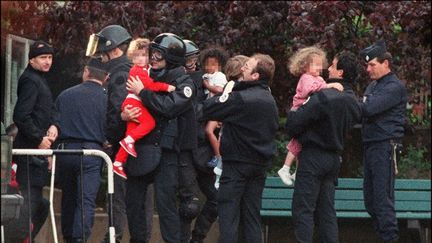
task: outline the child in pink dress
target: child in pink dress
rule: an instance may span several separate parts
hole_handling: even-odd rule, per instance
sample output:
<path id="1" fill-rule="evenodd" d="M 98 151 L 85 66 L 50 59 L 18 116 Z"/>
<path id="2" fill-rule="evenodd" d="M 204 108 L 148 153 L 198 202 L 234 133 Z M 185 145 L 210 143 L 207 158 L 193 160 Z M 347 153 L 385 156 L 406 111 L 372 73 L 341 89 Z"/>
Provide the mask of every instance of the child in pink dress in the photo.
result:
<path id="1" fill-rule="evenodd" d="M 312 94 L 326 88 L 334 88 L 343 91 L 343 86 L 339 83 L 333 83 L 327 84 L 320 75 L 326 63 L 326 53 L 318 47 L 313 46 L 311 47 L 303 48 L 296 52 L 290 59 L 290 67 L 289 65 L 290 72 L 297 76 L 301 76 L 296 89 L 296 93 L 293 99 L 293 105 L 291 110 L 296 110 L 307 101 L 308 97 Z M 301 144 L 296 139 L 292 139 L 287 146 L 288 152 L 283 167 L 277 172 L 284 184 L 289 186 L 293 185 L 293 181 L 295 180 L 295 173 L 290 174 L 290 168 L 294 159 L 296 159 L 301 149 Z"/>

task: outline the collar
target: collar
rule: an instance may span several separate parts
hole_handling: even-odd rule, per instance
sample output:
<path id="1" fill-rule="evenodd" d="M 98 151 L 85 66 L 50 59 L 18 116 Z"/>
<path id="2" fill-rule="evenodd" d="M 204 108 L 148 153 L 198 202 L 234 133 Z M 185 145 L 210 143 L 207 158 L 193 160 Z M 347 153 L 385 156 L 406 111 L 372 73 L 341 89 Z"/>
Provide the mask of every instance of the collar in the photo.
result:
<path id="1" fill-rule="evenodd" d="M 106 63 L 106 64 L 110 73 L 112 73 L 112 72 L 118 65 L 126 63 L 131 63 L 126 55 L 123 55 L 117 58 L 111 59 Z"/>
<path id="2" fill-rule="evenodd" d="M 242 81 L 236 82 L 236 84 L 233 89 L 235 91 L 237 91 L 247 89 L 252 87 L 259 86 L 265 89 L 269 88 L 268 87 L 267 81 L 263 80 L 258 80 L 256 81 Z"/>
<path id="3" fill-rule="evenodd" d="M 332 78 L 327 80 L 327 83 L 333 83 L 337 82 L 341 83 L 344 88 L 344 92 L 349 93 L 353 93 L 353 87 L 352 83 L 347 82 L 344 80 L 342 79 Z"/>
<path id="4" fill-rule="evenodd" d="M 44 75 L 48 72 L 43 72 L 39 70 L 33 68 L 30 63 L 29 63 L 27 67 L 30 71 L 34 72 L 42 76 L 46 76 Z"/>
<path id="5" fill-rule="evenodd" d="M 386 74 L 380 78 L 375 81 L 379 82 L 380 82 L 380 81 L 385 79 L 390 76 L 394 75 L 392 71 L 390 71 L 390 72 Z"/>

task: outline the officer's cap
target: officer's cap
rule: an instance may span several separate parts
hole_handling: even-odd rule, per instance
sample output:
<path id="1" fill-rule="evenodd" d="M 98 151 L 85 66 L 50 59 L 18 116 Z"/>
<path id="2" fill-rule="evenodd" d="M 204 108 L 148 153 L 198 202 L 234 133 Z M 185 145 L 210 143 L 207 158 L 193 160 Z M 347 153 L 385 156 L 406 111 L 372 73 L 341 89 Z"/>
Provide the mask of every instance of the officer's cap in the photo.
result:
<path id="1" fill-rule="evenodd" d="M 108 74 L 107 65 L 102 62 L 99 58 L 90 58 L 86 66 L 102 71 Z"/>
<path id="2" fill-rule="evenodd" d="M 383 56 L 387 51 L 386 49 L 386 45 L 384 41 L 385 40 L 380 40 L 378 41 L 372 45 L 362 50 L 360 53 L 361 56 L 364 61 L 368 62 L 374 59 L 374 58 Z"/>

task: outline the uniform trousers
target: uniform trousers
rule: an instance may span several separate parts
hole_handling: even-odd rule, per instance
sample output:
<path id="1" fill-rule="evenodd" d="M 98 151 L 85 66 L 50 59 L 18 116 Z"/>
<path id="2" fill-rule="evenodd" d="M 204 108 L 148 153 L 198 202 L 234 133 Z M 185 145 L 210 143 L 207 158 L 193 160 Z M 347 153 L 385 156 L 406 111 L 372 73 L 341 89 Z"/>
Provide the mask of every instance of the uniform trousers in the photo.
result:
<path id="1" fill-rule="evenodd" d="M 393 148 L 389 140 L 388 141 L 365 143 L 364 146 L 364 186 L 363 184 L 365 206 L 367 211 L 371 216 L 373 221 L 375 231 L 383 241 L 388 241 L 397 239 L 398 235 L 398 228 L 394 204 L 395 199 L 394 195 L 395 171 L 393 159 Z"/>
<path id="2" fill-rule="evenodd" d="M 261 204 L 261 199 L 266 177 L 266 167 L 260 165 L 224 160 L 224 168 L 220 180 L 220 185 L 218 193 L 218 208 L 220 235 L 219 243 L 233 243 L 238 242 L 238 228 L 241 224 L 243 228 L 243 242 L 250 243 L 261 243 L 262 239 L 261 218 L 260 214 Z"/>
<path id="3" fill-rule="evenodd" d="M 338 228 L 335 208 L 334 207 L 335 187 L 337 181 L 341 160 L 340 156 L 336 152 L 310 147 L 303 147 L 299 155 L 299 166 L 297 169 L 292 205 L 292 212 L 295 234 L 297 241 L 301 243 L 310 243 L 313 239 L 314 225 L 316 224 L 318 228 L 318 232 L 319 242 L 326 242 L 330 243 L 338 242 Z"/>
<path id="4" fill-rule="evenodd" d="M 57 164 L 61 188 L 62 188 L 61 219 L 63 237 L 69 242 L 80 242 L 84 230 L 85 239 L 89 239 L 93 225 L 95 210 L 95 202 L 100 184 L 102 160 L 101 158 L 93 156 L 67 155 L 58 155 Z M 96 143 L 82 142 L 74 142 L 72 143 L 64 143 L 64 149 L 101 149 L 100 145 Z M 82 225 L 82 213 L 84 213 L 84 228 Z M 81 159 L 82 161 L 82 177 L 81 174 Z M 81 191 L 81 183 L 83 184 Z"/>

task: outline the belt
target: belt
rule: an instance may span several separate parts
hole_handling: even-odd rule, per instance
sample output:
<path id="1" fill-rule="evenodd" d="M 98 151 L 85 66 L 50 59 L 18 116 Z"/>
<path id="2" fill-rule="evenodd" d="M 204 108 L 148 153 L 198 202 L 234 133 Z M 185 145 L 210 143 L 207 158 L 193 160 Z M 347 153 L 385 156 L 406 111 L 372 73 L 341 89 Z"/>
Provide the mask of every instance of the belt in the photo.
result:
<path id="1" fill-rule="evenodd" d="M 72 138 L 68 138 L 66 139 L 62 139 L 58 140 L 58 143 L 67 143 L 65 144 L 70 143 L 93 143 L 97 144 L 101 146 L 103 146 L 103 144 L 101 142 L 93 140 L 79 139 Z"/>

